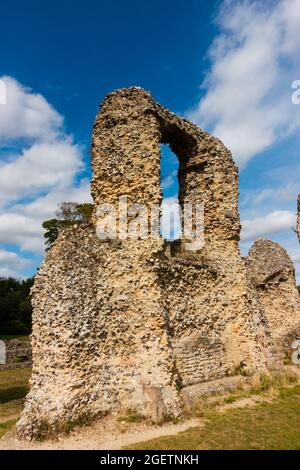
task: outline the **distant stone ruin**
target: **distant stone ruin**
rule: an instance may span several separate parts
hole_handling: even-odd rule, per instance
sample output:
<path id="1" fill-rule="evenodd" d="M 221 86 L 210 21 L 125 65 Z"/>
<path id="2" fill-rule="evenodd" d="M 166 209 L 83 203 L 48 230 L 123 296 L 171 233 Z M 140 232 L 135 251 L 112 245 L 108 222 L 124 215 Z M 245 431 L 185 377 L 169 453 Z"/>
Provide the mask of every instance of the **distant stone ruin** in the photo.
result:
<path id="1" fill-rule="evenodd" d="M 0 366 L 0 370 L 4 370 L 20 368 L 31 367 L 31 358 L 32 354 L 30 341 L 26 339 L 20 339 L 15 338 L 11 339 L 8 339 L 4 341 L 0 341 Z M 2 356 L 3 360 L 1 360 Z"/>
<path id="2" fill-rule="evenodd" d="M 286 250 L 276 243 L 269 240 L 258 240 L 253 245 L 249 252 L 249 256 L 247 260 L 248 272 L 252 283 L 256 290 L 266 318 L 275 351 L 284 359 L 284 354 L 291 356 L 291 345 L 293 341 L 300 336 L 300 297 L 295 285 L 295 270 L 292 262 Z"/>
<path id="3" fill-rule="evenodd" d="M 134 87 L 115 91 L 104 99 L 94 125 L 92 144 L 93 181 L 92 191 L 95 207 L 93 222 L 87 226 L 75 226 L 62 232 L 47 256 L 37 276 L 33 290 L 33 370 L 30 390 L 18 427 L 18 437 L 31 439 L 63 431 L 67 425 L 97 418 L 109 413 L 121 413 L 132 410 L 157 422 L 182 414 L 182 395 L 192 386 L 217 379 L 244 374 L 252 374 L 282 364 L 287 341 L 297 339 L 300 312 L 299 297 L 295 285 L 294 268 L 286 252 L 278 244 L 263 240 L 255 243 L 247 260 L 242 257 L 239 250 L 240 222 L 238 207 L 238 173 L 230 153 L 219 140 L 162 107 L 143 89 Z M 179 159 L 179 203 L 204 204 L 204 245 L 200 248 L 191 240 L 184 239 L 168 242 L 160 236 L 137 239 L 118 236 L 114 239 L 98 239 L 96 228 L 100 218 L 98 208 L 105 203 L 113 206 L 118 215 L 120 197 L 126 195 L 128 203 L 150 205 L 161 203 L 160 172 L 160 143 L 168 143 Z M 189 241 L 193 249 L 187 249 Z"/>
<path id="4" fill-rule="evenodd" d="M 298 195 L 297 204 L 297 225 L 296 229 L 299 243 L 300 243 L 300 194 Z"/>

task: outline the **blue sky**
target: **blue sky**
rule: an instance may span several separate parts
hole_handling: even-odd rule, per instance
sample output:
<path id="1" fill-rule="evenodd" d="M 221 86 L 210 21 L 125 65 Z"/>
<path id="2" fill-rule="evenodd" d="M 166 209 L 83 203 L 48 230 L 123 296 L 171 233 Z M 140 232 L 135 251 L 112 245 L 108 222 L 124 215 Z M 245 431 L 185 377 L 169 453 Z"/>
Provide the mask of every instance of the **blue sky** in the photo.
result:
<path id="1" fill-rule="evenodd" d="M 220 137 L 231 150 L 240 170 L 240 207 L 243 226 L 241 247 L 244 254 L 257 237 L 270 238 L 283 244 L 294 259 L 297 268 L 300 261 L 299 248 L 292 227 L 295 222 L 296 198 L 300 188 L 299 136 L 300 118 L 300 105 L 291 104 L 292 82 L 300 78 L 300 0 L 283 0 L 262 2 L 233 0 L 215 1 L 184 0 L 142 2 L 137 0 L 81 1 L 44 3 L 28 0 L 1 5 L 0 56 L 0 78 L 6 85 L 6 104 L 0 104 L 0 275 L 25 276 L 34 273 L 44 254 L 41 221 L 53 216 L 58 202 L 68 200 L 89 201 L 90 156 L 89 151 L 92 125 L 99 105 L 105 94 L 117 88 L 135 85 L 145 87 L 160 102 L 171 110 L 192 120 L 204 129 Z M 164 196 L 171 201 L 176 195 L 176 161 L 165 149 L 162 167 Z"/>

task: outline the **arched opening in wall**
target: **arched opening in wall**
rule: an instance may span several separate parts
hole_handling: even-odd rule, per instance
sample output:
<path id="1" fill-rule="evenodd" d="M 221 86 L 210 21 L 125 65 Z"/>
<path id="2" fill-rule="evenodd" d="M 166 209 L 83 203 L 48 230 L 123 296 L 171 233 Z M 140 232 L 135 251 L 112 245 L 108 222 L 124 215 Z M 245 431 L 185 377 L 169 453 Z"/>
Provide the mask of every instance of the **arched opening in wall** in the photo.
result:
<path id="1" fill-rule="evenodd" d="M 178 197 L 179 187 L 178 177 L 179 163 L 177 156 L 172 151 L 168 144 L 161 144 L 160 182 L 163 199 L 162 204 L 161 233 L 162 237 L 170 241 L 177 239 L 181 237 L 181 226 Z"/>

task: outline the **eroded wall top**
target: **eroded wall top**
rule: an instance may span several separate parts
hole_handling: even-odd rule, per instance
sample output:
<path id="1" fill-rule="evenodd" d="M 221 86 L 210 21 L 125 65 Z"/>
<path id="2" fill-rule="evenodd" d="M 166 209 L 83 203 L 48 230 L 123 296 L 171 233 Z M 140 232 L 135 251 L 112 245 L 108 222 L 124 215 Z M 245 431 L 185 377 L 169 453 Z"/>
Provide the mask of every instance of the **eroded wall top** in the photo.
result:
<path id="1" fill-rule="evenodd" d="M 160 184 L 160 143 L 168 143 L 179 159 L 179 201 L 182 206 L 184 202 L 204 204 L 204 219 L 206 243 L 222 245 L 226 240 L 228 245 L 232 244 L 236 247 L 239 239 L 240 227 L 238 208 L 238 180 L 237 171 L 230 153 L 220 141 L 186 120 L 172 113 L 154 101 L 150 94 L 141 88 L 134 87 L 115 91 L 107 95 L 102 104 L 94 125 L 92 143 L 92 158 L 93 170 L 92 193 L 96 206 L 103 203 L 117 204 L 120 196 L 127 195 L 129 203 L 160 204 L 162 199 Z"/>
<path id="2" fill-rule="evenodd" d="M 286 250 L 278 244 L 270 240 L 261 239 L 256 241 L 250 249 L 247 261 L 249 268 L 250 277 L 255 287 L 261 287 L 275 281 L 285 280 L 288 278 L 294 279 L 295 271 L 293 263 Z"/>

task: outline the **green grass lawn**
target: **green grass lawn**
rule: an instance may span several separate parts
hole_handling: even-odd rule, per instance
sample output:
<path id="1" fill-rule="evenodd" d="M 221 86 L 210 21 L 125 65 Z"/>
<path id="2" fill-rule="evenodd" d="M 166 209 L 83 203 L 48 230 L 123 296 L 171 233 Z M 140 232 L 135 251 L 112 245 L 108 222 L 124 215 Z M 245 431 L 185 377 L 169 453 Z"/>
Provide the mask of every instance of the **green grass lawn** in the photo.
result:
<path id="1" fill-rule="evenodd" d="M 285 387 L 280 389 L 279 396 L 272 401 L 265 401 L 250 407 L 228 409 L 224 412 L 216 411 L 211 411 L 205 414 L 204 426 L 191 428 L 174 436 L 166 436 L 131 446 L 127 449 L 158 450 L 237 449 L 295 449 L 300 450 L 300 384 L 292 387 Z M 28 383 L 31 372 L 30 368 L 0 371 L 0 438 L 15 425 L 23 406 L 23 401 L 28 391 Z"/>
<path id="2" fill-rule="evenodd" d="M 289 450 L 300 450 L 300 384 L 291 388 L 285 388 L 281 389 L 279 397 L 272 402 L 263 402 L 252 407 L 229 409 L 225 412 L 213 412 L 209 417 L 204 427 L 191 428 L 175 436 L 168 436 L 155 439 L 128 447 L 128 449 L 155 450 L 199 450 L 204 449 L 227 450 L 231 449 L 250 450 L 284 449 Z"/>
<path id="3" fill-rule="evenodd" d="M 0 438 L 9 430 L 16 424 L 17 420 L 17 419 L 13 420 L 10 420 L 3 423 L 0 423 Z"/>
<path id="4" fill-rule="evenodd" d="M 0 438 L 4 435 L 7 430 L 14 426 L 23 407 L 23 400 L 28 392 L 29 388 L 28 384 L 31 372 L 31 368 L 19 368 L 21 369 L 4 370 L 0 371 Z"/>
<path id="5" fill-rule="evenodd" d="M 4 370 L 0 371 L 0 404 L 4 404 L 13 400 L 17 400 L 25 397 L 29 390 L 28 385 L 29 380 L 31 372 L 31 368 L 18 368 L 20 369 Z"/>

